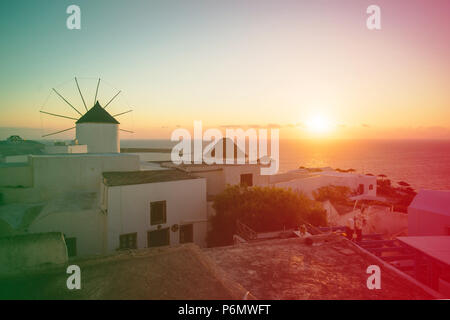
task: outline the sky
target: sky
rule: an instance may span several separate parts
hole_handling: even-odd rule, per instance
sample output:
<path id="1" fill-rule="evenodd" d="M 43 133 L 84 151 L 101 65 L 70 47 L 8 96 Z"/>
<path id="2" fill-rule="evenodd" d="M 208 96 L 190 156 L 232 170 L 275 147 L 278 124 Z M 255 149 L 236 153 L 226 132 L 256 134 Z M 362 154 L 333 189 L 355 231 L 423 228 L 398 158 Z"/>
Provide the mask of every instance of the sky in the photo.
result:
<path id="1" fill-rule="evenodd" d="M 379 0 L 235 1 L 155 1 L 53 0 L 15 1 L 8 0 L 0 2 L 0 31 L 2 46 L 0 53 L 0 140 L 14 133 L 34 138 L 48 132 L 73 126 L 73 121 L 44 115 L 39 110 L 75 117 L 79 116 L 50 90 L 54 87 L 82 111 L 84 107 L 76 88 L 74 77 L 78 77 L 88 107 L 93 105 L 97 78 L 101 78 L 98 99 L 104 105 L 120 89 L 119 98 L 110 105 L 111 113 L 134 110 L 120 118 L 122 127 L 136 132 L 128 138 L 150 138 L 169 139 L 172 131 L 179 127 L 190 129 L 194 120 L 201 120 L 205 128 L 250 127 L 280 128 L 280 136 L 286 138 L 450 138 L 450 1 L 446 0 Z M 81 8 L 81 30 L 69 30 L 66 26 L 66 8 L 73 3 Z M 370 30 L 366 27 L 367 7 L 373 3 L 381 8 L 381 30 Z"/>

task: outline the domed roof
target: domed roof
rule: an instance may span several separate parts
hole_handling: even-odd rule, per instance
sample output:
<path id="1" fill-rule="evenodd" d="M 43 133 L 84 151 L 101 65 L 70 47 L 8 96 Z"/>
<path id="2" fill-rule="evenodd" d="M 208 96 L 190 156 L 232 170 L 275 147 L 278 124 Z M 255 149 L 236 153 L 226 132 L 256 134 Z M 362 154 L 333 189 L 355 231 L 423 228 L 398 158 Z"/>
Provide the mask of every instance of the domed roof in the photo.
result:
<path id="1" fill-rule="evenodd" d="M 97 101 L 95 105 L 89 110 L 80 118 L 76 121 L 76 124 L 83 123 L 104 123 L 119 124 L 119 122 L 112 116 L 102 107 L 100 105 L 98 101 Z"/>

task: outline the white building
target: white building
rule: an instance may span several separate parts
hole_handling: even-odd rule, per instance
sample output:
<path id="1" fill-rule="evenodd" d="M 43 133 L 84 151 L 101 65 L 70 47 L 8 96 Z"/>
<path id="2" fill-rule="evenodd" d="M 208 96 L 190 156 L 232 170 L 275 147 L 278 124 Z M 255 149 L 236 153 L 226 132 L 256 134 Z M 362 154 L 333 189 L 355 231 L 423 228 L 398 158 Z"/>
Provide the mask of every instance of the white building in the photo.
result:
<path id="1" fill-rule="evenodd" d="M 206 244 L 206 179 L 199 178 L 179 170 L 169 170 L 165 168 L 152 169 L 153 165 L 149 164 L 143 165 L 138 155 L 132 154 L 121 154 L 118 135 L 119 123 L 97 103 L 77 121 L 76 132 L 78 142 L 86 148 L 89 153 L 71 153 L 65 145 L 62 150 L 53 150 L 55 154 L 29 155 L 23 163 L 1 163 L 0 168 L 0 227 L 7 225 L 0 232 L 30 233 L 49 232 L 60 232 L 64 234 L 70 255 L 85 255 L 102 254 L 122 248 L 141 248 L 149 246 L 176 244 L 186 242 L 194 242 L 202 246 Z"/>
<path id="2" fill-rule="evenodd" d="M 176 170 L 160 170 L 156 171 L 131 171 L 109 172 L 102 173 L 102 181 L 99 185 L 99 192 L 81 192 L 79 187 L 72 192 L 67 192 L 46 202 L 45 206 L 29 226 L 28 231 L 33 233 L 46 232 L 61 232 L 65 235 L 70 255 L 92 255 L 103 254 L 121 249 L 144 248 L 154 246 L 172 245 L 189 242 L 193 242 L 201 246 L 206 246 L 206 183 L 205 179 L 196 178 Z"/>
<path id="3" fill-rule="evenodd" d="M 321 187 L 332 185 L 339 186 L 344 186 L 348 187 L 359 194 L 363 194 L 369 196 L 376 196 L 377 186 L 377 181 L 375 176 L 366 175 L 354 173 L 344 173 L 331 170 L 316 172 L 303 169 L 298 169 L 270 177 L 271 185 L 283 188 L 289 188 L 295 191 L 302 192 L 311 197 L 313 192 L 314 191 Z"/>
<path id="4" fill-rule="evenodd" d="M 259 161 L 255 164 L 249 164 L 247 155 L 241 150 L 237 146 L 231 139 L 223 139 L 216 142 L 223 145 L 223 164 L 208 164 L 204 163 L 198 164 L 184 164 L 177 165 L 170 162 L 165 162 L 161 163 L 161 167 L 166 168 L 172 168 L 192 176 L 206 179 L 207 213 L 208 218 L 216 214 L 213 208 L 214 197 L 224 191 L 227 186 L 232 185 L 245 185 L 249 187 L 258 186 L 269 186 L 270 175 L 261 175 L 261 168 L 271 164 L 263 164 Z M 246 160 L 246 164 L 237 164 L 237 158 L 242 155 Z M 234 150 L 233 155 L 227 155 L 227 148 Z M 232 159 L 235 164 L 226 164 L 226 159 Z M 214 158 L 214 146 L 209 156 Z M 231 145 L 231 149 L 227 147 L 227 143 Z"/>
<path id="5" fill-rule="evenodd" d="M 53 145 L 46 145 L 44 149 L 45 154 L 72 154 L 87 153 L 87 145 L 71 144 L 66 144 L 60 145 L 57 144 Z"/>
<path id="6" fill-rule="evenodd" d="M 159 170 L 157 171 L 118 172 L 103 173 L 104 179 L 102 197 L 102 206 L 107 216 L 107 222 L 106 227 L 108 231 L 107 239 L 109 251 L 130 246 L 134 248 L 141 248 L 192 242 L 202 246 L 206 245 L 207 210 L 206 205 L 206 179 L 195 177 L 177 170 Z"/>
<path id="7" fill-rule="evenodd" d="M 450 235 L 450 191 L 425 190 L 421 190 L 414 199 L 408 208 L 408 236 L 431 236 Z"/>

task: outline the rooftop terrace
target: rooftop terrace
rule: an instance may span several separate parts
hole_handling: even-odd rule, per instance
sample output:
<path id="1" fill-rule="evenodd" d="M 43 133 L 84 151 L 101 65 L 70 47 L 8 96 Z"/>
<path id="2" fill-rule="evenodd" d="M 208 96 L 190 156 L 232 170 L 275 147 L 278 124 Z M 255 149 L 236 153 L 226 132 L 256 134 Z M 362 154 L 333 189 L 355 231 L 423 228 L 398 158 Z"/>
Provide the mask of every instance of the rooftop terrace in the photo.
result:
<path id="1" fill-rule="evenodd" d="M 228 274 L 231 280 L 239 283 L 253 294 L 258 299 L 282 300 L 291 299 L 362 299 L 366 300 L 381 299 L 404 299 L 408 300 L 433 298 L 424 289 L 383 265 L 380 261 L 368 255 L 352 243 L 342 237 L 337 236 L 329 241 L 310 246 L 304 244 L 302 239 L 294 239 L 272 240 L 234 246 L 208 249 L 204 251 Z M 367 285 L 367 279 L 370 275 L 365 272 L 370 265 L 378 265 L 381 270 L 381 290 L 368 290 Z"/>
<path id="2" fill-rule="evenodd" d="M 193 179 L 197 179 L 197 177 L 192 176 L 184 172 L 177 170 L 146 170 L 144 171 L 138 171 L 116 172 L 104 172 L 103 175 L 105 184 L 109 186 L 114 186 L 131 185 L 152 183 L 173 181 Z"/>

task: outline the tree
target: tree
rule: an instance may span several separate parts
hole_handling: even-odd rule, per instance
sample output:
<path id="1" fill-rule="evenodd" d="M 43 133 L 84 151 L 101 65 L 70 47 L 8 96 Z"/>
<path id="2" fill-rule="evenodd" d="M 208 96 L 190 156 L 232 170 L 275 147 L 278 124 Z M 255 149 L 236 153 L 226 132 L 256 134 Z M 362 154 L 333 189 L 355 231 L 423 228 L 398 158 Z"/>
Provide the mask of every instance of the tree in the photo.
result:
<path id="1" fill-rule="evenodd" d="M 232 238 L 236 231 L 236 223 L 238 220 L 257 232 L 266 232 L 275 231 L 297 227 L 305 223 L 309 223 L 315 226 L 326 226 L 326 212 L 320 203 L 310 199 L 304 195 L 283 188 L 269 187 L 246 187 L 236 185 L 234 186 L 229 186 L 220 194 L 215 197 L 213 207 L 217 213 L 211 219 L 211 230 L 208 235 L 208 246 L 214 246 L 227 245 L 232 243 Z"/>
<path id="2" fill-rule="evenodd" d="M 352 191 L 349 187 L 341 186 L 330 185 L 322 187 L 313 192 L 313 196 L 316 201 L 322 202 L 328 200 L 333 203 L 339 203 L 343 204 L 347 203 Z"/>

